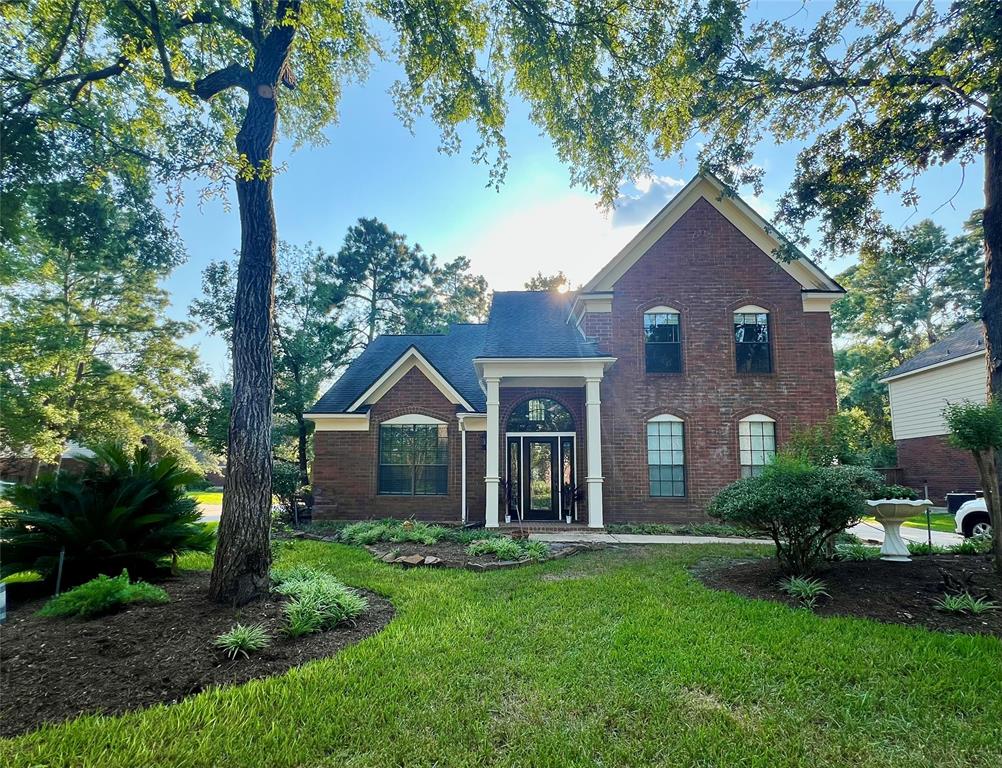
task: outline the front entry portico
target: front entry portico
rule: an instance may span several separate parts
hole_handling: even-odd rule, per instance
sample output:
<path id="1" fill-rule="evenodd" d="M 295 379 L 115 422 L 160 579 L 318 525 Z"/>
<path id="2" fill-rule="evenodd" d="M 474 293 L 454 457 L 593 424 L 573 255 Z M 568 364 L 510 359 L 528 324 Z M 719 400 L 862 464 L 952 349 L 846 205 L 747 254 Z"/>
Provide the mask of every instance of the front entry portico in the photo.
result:
<path id="1" fill-rule="evenodd" d="M 486 424 L 485 523 L 488 528 L 498 528 L 502 520 L 575 521 L 583 522 L 579 507 L 584 506 L 588 527 L 602 528 L 601 407 L 600 384 L 605 371 L 616 359 L 609 357 L 585 358 L 477 358 L 474 363 L 486 394 Z M 582 435 L 567 408 L 545 393 L 555 390 L 576 390 L 579 405 L 583 395 L 585 428 Z M 501 391 L 511 387 L 527 393 L 503 423 L 501 417 Z M 583 482 L 578 467 L 579 435 L 584 441 Z"/>

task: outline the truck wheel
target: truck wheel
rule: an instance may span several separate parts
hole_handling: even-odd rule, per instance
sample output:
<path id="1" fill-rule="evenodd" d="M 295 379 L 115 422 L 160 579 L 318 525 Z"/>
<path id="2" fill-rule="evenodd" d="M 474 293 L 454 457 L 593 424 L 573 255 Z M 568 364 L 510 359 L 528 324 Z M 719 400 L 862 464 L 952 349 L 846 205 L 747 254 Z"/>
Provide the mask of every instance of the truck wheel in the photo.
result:
<path id="1" fill-rule="evenodd" d="M 966 538 L 970 538 L 976 536 L 990 536 L 992 532 L 989 515 L 982 513 L 974 513 L 965 517 L 963 521 L 963 532 Z"/>

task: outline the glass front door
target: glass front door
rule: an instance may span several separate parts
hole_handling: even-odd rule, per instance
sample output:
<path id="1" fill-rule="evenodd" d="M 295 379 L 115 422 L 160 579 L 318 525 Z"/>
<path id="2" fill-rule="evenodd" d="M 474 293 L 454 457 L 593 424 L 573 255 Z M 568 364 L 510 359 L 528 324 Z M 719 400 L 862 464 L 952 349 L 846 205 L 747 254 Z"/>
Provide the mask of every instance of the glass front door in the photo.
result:
<path id="1" fill-rule="evenodd" d="M 539 436 L 527 434 L 523 435 L 508 435 L 506 440 L 507 470 L 506 484 L 508 513 L 512 520 L 556 521 L 574 513 L 575 488 L 574 483 L 574 435 Z"/>
<path id="2" fill-rule="evenodd" d="M 525 441 L 525 458 L 524 463 L 527 474 L 525 482 L 525 490 L 528 497 L 526 507 L 528 515 L 534 518 L 542 517 L 548 519 L 557 517 L 558 502 L 557 475 L 555 464 L 556 452 L 556 440 L 552 438 L 530 438 Z"/>

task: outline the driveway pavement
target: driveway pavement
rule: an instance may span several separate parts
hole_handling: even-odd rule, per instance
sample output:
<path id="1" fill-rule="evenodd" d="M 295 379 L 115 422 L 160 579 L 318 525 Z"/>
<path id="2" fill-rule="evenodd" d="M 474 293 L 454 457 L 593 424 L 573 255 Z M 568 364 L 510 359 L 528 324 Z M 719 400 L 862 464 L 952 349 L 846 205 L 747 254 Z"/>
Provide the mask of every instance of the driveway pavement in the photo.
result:
<path id="1" fill-rule="evenodd" d="M 883 542 L 884 534 L 883 529 L 879 524 L 863 522 L 847 530 L 853 534 L 864 540 L 879 543 Z M 963 538 L 960 534 L 949 533 L 933 530 L 931 534 L 933 544 L 940 546 L 951 546 L 963 542 Z M 901 536 L 907 541 L 926 543 L 928 539 L 927 529 L 901 525 L 900 530 Z"/>
<path id="2" fill-rule="evenodd" d="M 199 506 L 201 513 L 201 519 L 206 522 L 218 522 L 221 516 L 222 506 L 221 504 L 210 504 L 200 503 Z"/>
<path id="3" fill-rule="evenodd" d="M 590 542 L 632 544 L 759 544 L 772 545 L 771 541 L 759 539 L 704 536 L 672 535 L 651 535 L 569 532 L 565 533 L 536 533 L 530 534 L 529 539 L 550 542 Z"/>
<path id="4" fill-rule="evenodd" d="M 533 540 L 568 543 L 573 542 L 593 542 L 627 544 L 749 544 L 772 545 L 771 540 L 730 537 L 673 535 L 650 535 L 595 533 L 575 531 L 569 531 L 565 533 L 532 533 L 529 538 Z M 847 530 L 862 539 L 879 544 L 883 542 L 884 534 L 882 527 L 878 524 L 861 523 Z M 957 534 L 932 531 L 932 543 L 939 546 L 950 546 L 961 542 L 964 538 Z M 906 540 L 923 543 L 927 541 L 927 532 L 923 529 L 901 526 L 901 534 Z"/>

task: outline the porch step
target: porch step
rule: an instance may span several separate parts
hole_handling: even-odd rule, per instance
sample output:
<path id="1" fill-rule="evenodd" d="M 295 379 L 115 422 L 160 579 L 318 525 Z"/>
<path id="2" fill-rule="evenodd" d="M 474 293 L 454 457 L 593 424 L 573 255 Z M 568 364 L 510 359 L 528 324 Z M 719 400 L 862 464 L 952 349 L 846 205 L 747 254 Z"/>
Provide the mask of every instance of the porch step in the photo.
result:
<path id="1" fill-rule="evenodd" d="M 599 534 L 605 533 L 605 528 L 591 528 L 581 523 L 570 523 L 528 521 L 520 525 L 516 523 L 502 523 L 498 530 L 506 534 L 521 531 L 529 533 L 552 533 Z"/>

